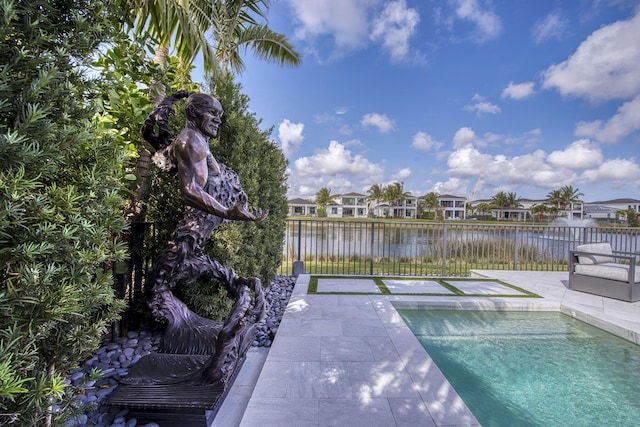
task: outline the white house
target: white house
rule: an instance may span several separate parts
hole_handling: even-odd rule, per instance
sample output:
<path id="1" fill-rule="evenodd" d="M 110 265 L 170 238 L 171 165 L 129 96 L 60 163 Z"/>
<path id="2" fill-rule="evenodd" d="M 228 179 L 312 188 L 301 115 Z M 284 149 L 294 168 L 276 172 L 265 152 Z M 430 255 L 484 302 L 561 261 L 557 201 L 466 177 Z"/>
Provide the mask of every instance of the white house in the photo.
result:
<path id="1" fill-rule="evenodd" d="M 619 219 L 618 211 L 626 211 L 627 209 L 631 209 L 640 214 L 640 200 L 628 198 L 619 198 L 621 199 L 616 199 L 586 203 L 584 207 L 585 214 L 585 218 L 598 219 L 615 220 Z"/>
<path id="2" fill-rule="evenodd" d="M 440 206 L 443 210 L 443 219 L 466 219 L 466 208 L 467 198 L 465 197 L 450 195 L 439 195 Z"/>
<path id="3" fill-rule="evenodd" d="M 317 206 L 315 202 L 310 200 L 298 198 L 288 200 L 288 216 L 316 216 L 317 212 Z"/>

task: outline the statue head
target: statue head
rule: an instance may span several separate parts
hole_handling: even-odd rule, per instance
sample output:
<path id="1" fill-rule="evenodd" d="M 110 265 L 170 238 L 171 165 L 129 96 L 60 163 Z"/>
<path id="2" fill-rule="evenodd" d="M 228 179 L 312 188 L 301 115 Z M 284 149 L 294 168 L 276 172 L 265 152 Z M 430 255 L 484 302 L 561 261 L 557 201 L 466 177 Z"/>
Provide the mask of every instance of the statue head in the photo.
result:
<path id="1" fill-rule="evenodd" d="M 194 93 L 189 96 L 186 102 L 185 111 L 187 122 L 197 127 L 202 133 L 211 138 L 216 136 L 218 128 L 221 123 L 221 119 L 223 112 L 222 106 L 218 100 L 209 95 L 201 93 Z"/>

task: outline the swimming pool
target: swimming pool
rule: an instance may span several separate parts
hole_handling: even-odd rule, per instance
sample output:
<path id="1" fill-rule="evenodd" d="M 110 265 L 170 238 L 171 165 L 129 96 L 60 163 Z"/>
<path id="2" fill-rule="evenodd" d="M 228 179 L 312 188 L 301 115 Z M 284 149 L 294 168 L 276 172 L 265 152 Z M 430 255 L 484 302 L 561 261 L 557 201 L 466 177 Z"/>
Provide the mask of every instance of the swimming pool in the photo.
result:
<path id="1" fill-rule="evenodd" d="M 640 419 L 640 346 L 558 312 L 509 312 L 458 310 L 422 310 L 397 308 L 398 312 L 451 384 L 483 426 L 637 426 Z"/>

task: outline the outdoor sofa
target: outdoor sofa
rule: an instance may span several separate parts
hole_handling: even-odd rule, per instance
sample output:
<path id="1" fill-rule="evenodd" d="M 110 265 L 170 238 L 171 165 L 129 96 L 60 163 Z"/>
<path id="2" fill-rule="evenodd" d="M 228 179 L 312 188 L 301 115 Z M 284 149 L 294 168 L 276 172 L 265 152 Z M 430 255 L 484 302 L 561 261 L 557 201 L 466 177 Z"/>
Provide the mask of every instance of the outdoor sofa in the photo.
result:
<path id="1" fill-rule="evenodd" d="M 640 266 L 636 266 L 636 259 L 640 254 L 613 252 L 610 243 L 594 243 L 576 246 L 576 250 L 570 250 L 569 261 L 569 289 L 598 295 L 625 301 L 634 302 L 640 300 Z"/>

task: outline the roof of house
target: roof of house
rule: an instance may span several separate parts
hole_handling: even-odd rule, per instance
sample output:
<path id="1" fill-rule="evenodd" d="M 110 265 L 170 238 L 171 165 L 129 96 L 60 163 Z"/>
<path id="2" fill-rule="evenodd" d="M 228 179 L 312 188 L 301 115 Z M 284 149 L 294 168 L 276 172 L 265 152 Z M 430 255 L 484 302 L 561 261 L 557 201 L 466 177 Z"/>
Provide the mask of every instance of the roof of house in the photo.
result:
<path id="1" fill-rule="evenodd" d="M 466 199 L 466 197 L 464 196 L 459 196 L 444 194 L 438 196 L 440 200 L 441 199 L 445 198 L 448 199 Z"/>
<path id="2" fill-rule="evenodd" d="M 292 205 L 311 204 L 315 205 L 315 202 L 307 199 L 297 198 L 292 199 L 288 200 L 288 204 Z"/>
<path id="3" fill-rule="evenodd" d="M 349 192 L 351 193 L 341 194 L 333 197 L 346 197 L 344 196 L 351 197 L 367 197 L 366 195 L 354 192 Z"/>
<path id="4" fill-rule="evenodd" d="M 584 210 L 585 212 L 589 212 L 593 213 L 597 212 L 608 213 L 615 212 L 618 210 L 614 207 L 598 204 L 588 204 L 590 205 L 585 205 Z"/>
<path id="5" fill-rule="evenodd" d="M 640 200 L 636 199 L 626 198 L 618 198 L 620 199 L 615 199 L 603 201 L 588 202 L 589 205 L 593 205 L 600 204 L 598 205 L 617 204 L 640 204 Z"/>

